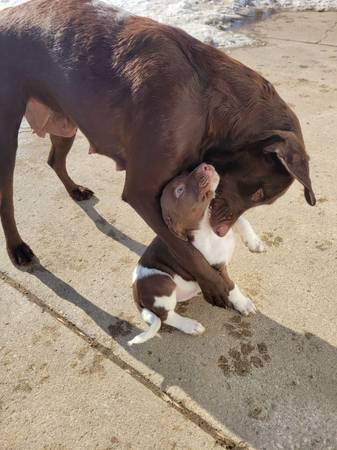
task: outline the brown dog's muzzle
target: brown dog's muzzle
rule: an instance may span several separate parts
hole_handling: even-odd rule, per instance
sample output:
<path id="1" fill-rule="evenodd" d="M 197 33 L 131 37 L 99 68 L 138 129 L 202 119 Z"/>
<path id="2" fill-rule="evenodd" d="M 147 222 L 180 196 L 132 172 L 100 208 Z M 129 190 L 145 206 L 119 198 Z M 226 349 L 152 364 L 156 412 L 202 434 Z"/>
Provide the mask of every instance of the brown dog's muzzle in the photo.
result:
<path id="1" fill-rule="evenodd" d="M 211 218 L 210 220 L 213 230 L 218 236 L 223 237 L 229 230 L 235 222 L 238 217 L 235 217 L 229 206 L 224 199 L 220 197 L 217 197 L 212 200 L 210 207 L 211 209 Z"/>

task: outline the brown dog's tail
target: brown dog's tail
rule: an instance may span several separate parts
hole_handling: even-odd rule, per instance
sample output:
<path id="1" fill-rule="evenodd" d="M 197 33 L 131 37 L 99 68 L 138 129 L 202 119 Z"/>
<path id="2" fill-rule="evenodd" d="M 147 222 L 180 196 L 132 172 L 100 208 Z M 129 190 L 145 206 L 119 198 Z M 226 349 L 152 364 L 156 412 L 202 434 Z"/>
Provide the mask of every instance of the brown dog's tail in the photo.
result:
<path id="1" fill-rule="evenodd" d="M 150 325 L 150 328 L 146 331 L 134 337 L 132 340 L 128 341 L 128 345 L 131 346 L 134 344 L 139 344 L 143 343 L 147 341 L 156 335 L 159 330 L 161 326 L 161 322 L 160 318 L 153 313 L 153 312 L 146 308 L 144 308 L 141 313 L 142 317 L 143 317 L 144 321 Z"/>

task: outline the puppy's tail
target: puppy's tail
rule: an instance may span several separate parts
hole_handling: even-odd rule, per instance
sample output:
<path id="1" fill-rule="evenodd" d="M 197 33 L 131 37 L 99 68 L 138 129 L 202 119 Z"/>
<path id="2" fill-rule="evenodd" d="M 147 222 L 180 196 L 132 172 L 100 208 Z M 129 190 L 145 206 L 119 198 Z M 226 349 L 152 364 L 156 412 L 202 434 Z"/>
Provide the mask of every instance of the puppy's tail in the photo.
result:
<path id="1" fill-rule="evenodd" d="M 147 341 L 156 335 L 159 330 L 161 326 L 161 321 L 159 317 L 157 316 L 151 311 L 145 308 L 142 311 L 141 315 L 145 322 L 147 322 L 150 326 L 150 328 L 146 331 L 138 335 L 128 342 L 128 345 L 131 346 L 134 344 L 139 344 L 143 343 Z"/>

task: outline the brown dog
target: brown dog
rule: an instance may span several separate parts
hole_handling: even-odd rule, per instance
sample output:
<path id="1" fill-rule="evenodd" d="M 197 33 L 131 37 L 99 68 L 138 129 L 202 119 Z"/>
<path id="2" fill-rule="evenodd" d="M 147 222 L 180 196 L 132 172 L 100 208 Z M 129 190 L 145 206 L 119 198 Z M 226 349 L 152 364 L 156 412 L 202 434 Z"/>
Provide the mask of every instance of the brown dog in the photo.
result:
<path id="1" fill-rule="evenodd" d="M 26 4 L 0 12 L 0 212 L 9 255 L 14 262 L 21 266 L 32 262 L 33 252 L 21 238 L 14 219 L 13 192 L 13 175 L 19 127 L 25 112 L 38 133 L 50 133 L 52 146 L 48 162 L 52 166 L 72 197 L 78 200 L 88 198 L 93 192 L 74 183 L 66 171 L 66 157 L 73 143 L 76 127 L 80 128 L 89 141 L 92 149 L 115 160 L 119 167 L 126 167 L 126 179 L 122 197 L 134 208 L 168 246 L 179 262 L 199 284 L 206 299 L 213 304 L 223 306 L 227 305 L 230 285 L 189 242 L 181 242 L 166 226 L 161 216 L 159 198 L 165 184 L 182 171 L 196 166 L 205 159 L 226 172 L 212 209 L 212 226 L 222 236 L 245 210 L 255 205 L 272 202 L 286 191 L 295 178 L 303 184 L 307 201 L 313 206 L 315 200 L 309 176 L 308 160 L 299 123 L 295 115 L 279 96 L 271 84 L 257 73 L 215 49 L 198 41 L 181 30 L 161 24 L 149 19 L 133 16 L 95 0 L 32 0 Z M 33 122 L 40 116 L 40 123 Z"/>
<path id="2" fill-rule="evenodd" d="M 129 341 L 129 345 L 138 344 L 145 342 L 154 336 L 159 330 L 162 322 L 178 329 L 186 333 L 195 335 L 203 332 L 204 328 L 199 322 L 179 315 L 175 310 L 177 303 L 190 299 L 201 292 L 197 282 L 191 278 L 170 253 L 165 243 L 156 237 L 144 253 L 134 271 L 133 278 L 133 290 L 134 298 L 144 320 L 150 325 L 149 329 Z M 227 267 L 234 251 L 235 241 L 233 230 L 229 230 L 224 237 L 218 236 L 214 231 L 210 222 L 211 213 L 209 208 L 219 182 L 219 176 L 213 166 L 203 163 L 189 174 L 179 176 L 174 179 L 165 187 L 161 199 L 162 214 L 182 239 L 187 238 L 201 253 L 209 263 L 213 267 L 230 283 L 227 278 Z M 256 235 L 246 219 L 240 217 L 234 226 L 251 250 L 260 252 L 264 250 L 262 243 Z M 230 284 L 229 303 L 244 316 L 255 312 L 255 307 L 251 300 L 243 295 L 236 285 Z"/>

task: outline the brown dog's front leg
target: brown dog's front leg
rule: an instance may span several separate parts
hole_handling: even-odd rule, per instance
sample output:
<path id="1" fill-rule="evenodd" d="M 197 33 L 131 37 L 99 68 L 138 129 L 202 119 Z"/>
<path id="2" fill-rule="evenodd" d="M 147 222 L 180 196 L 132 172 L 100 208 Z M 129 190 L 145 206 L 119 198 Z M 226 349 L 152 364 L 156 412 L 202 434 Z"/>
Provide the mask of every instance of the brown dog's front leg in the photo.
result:
<path id="1" fill-rule="evenodd" d="M 227 268 L 225 264 L 222 264 L 214 268 L 219 272 L 219 273 L 225 282 L 228 286 L 230 291 L 234 289 L 235 285 L 233 281 L 230 278 L 228 274 Z"/>
<path id="2" fill-rule="evenodd" d="M 157 197 L 149 192 L 145 193 L 138 190 L 134 191 L 129 187 L 123 192 L 123 199 L 129 203 L 154 231 L 168 246 L 170 250 L 182 267 L 184 267 L 198 283 L 206 300 L 213 305 L 221 307 L 229 307 L 228 295 L 233 285 L 229 278 L 225 279 L 218 271 L 212 268 L 198 250 L 197 250 L 189 243 L 181 240 L 174 236 L 166 226 L 162 218 L 160 206 Z"/>
<path id="3" fill-rule="evenodd" d="M 8 254 L 13 263 L 18 266 L 25 266 L 29 264 L 33 261 L 34 254 L 30 248 L 22 239 L 17 229 L 14 212 L 13 189 L 13 177 L 15 165 L 15 160 L 17 148 L 17 136 L 23 113 L 21 98 L 17 98 L 20 93 L 20 89 L 11 87 L 8 79 L 0 83 L 5 87 L 1 90 L 0 97 L 0 216 L 6 240 Z"/>
<path id="4" fill-rule="evenodd" d="M 219 272 L 225 281 L 226 284 L 230 285 L 229 300 L 231 306 L 243 315 L 246 316 L 249 314 L 255 314 L 256 308 L 253 302 L 247 297 L 242 294 L 238 286 L 233 283 L 230 279 L 228 275 L 226 264 L 222 264 L 222 265 L 215 267 Z"/>

